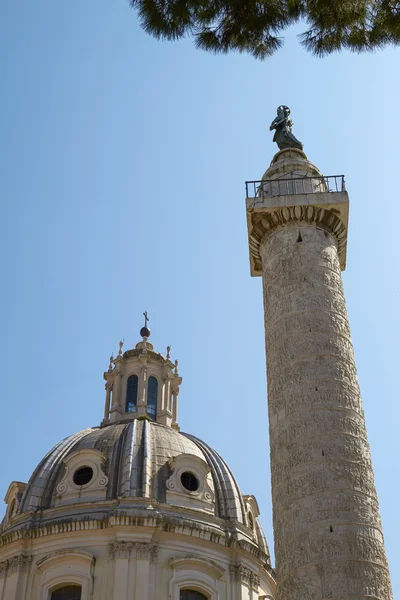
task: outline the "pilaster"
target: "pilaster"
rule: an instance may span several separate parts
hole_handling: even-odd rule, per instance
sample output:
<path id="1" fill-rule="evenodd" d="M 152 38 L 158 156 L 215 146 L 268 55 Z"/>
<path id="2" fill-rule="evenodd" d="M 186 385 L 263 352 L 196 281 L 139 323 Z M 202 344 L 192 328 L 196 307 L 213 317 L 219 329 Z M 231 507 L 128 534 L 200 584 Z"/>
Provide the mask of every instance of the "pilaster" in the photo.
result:
<path id="1" fill-rule="evenodd" d="M 0 563 L 0 600 L 24 600 L 26 592 L 27 577 L 32 561 L 32 556 L 22 553 L 12 557 Z"/>
<path id="2" fill-rule="evenodd" d="M 231 578 L 233 583 L 234 595 L 233 600 L 258 600 L 258 593 L 260 582 L 260 577 L 256 572 L 241 564 L 230 565 Z"/>
<path id="3" fill-rule="evenodd" d="M 143 600 L 148 600 L 148 594 L 150 579 L 150 570 L 151 564 L 156 560 L 158 552 L 158 547 L 154 543 L 131 541 L 116 541 L 109 544 L 109 557 L 115 561 L 114 576 L 114 600 L 130 600 L 133 598 Z M 136 569 L 133 576 L 132 569 L 133 563 L 131 558 L 136 558 Z"/>
<path id="4" fill-rule="evenodd" d="M 145 355 L 140 355 L 140 371 L 138 391 L 137 416 L 142 416 L 146 414 L 147 398 L 147 391 L 148 369 L 148 357 Z"/>
<path id="5" fill-rule="evenodd" d="M 131 600 L 128 596 L 129 568 L 129 563 L 132 550 L 135 545 L 131 542 L 120 541 L 118 542 L 113 542 L 109 547 L 109 555 L 115 562 L 114 573 L 113 600 Z"/>
<path id="6" fill-rule="evenodd" d="M 121 384 L 123 373 L 122 365 L 123 361 L 122 357 L 118 356 L 115 362 L 115 368 L 113 372 L 114 378 L 113 384 L 112 401 L 112 406 L 110 412 L 110 418 L 111 422 L 118 421 L 121 417 L 123 410 L 121 406 Z"/>

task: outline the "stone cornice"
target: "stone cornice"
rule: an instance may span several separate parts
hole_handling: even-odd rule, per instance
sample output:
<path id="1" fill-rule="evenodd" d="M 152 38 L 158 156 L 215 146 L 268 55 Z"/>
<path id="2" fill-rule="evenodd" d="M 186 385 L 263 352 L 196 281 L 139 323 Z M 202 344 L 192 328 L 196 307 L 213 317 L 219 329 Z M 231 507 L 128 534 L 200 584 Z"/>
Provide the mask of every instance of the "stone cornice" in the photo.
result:
<path id="1" fill-rule="evenodd" d="M 232 530 L 228 531 L 224 528 L 205 524 L 192 519 L 157 513 L 153 515 L 130 515 L 124 510 L 117 514 L 113 514 L 108 517 L 101 519 L 87 517 L 80 519 L 62 518 L 56 519 L 43 525 L 35 525 L 32 518 L 26 523 L 26 527 L 22 527 L 17 530 L 7 532 L 0 536 L 0 548 L 19 540 L 33 540 L 52 535 L 57 535 L 75 532 L 87 532 L 109 528 L 130 527 L 146 527 L 150 529 L 182 535 L 191 536 L 224 546 L 238 549 L 256 559 L 270 574 L 269 557 L 255 545 L 245 540 L 235 540 Z M 138 552 L 142 549 L 135 547 Z"/>
<path id="2" fill-rule="evenodd" d="M 231 544 L 233 547 L 237 547 L 246 552 L 254 556 L 263 562 L 268 562 L 264 559 L 266 559 L 266 554 L 262 551 L 254 544 L 242 539 L 242 540 L 235 541 Z"/>
<path id="3" fill-rule="evenodd" d="M 170 360 L 166 359 L 162 354 L 155 352 L 149 349 L 147 349 L 145 353 L 147 359 L 153 360 L 161 363 L 170 365 Z M 124 361 L 131 358 L 141 357 L 145 352 L 141 349 L 132 349 L 126 351 L 123 355 Z"/>

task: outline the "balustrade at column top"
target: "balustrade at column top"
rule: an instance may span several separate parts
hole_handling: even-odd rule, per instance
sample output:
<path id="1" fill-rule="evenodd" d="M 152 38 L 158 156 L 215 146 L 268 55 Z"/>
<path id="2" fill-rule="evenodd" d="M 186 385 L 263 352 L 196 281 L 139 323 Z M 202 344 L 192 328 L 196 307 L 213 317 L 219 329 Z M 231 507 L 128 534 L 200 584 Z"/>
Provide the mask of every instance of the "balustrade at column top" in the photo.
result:
<path id="1" fill-rule="evenodd" d="M 337 245 L 341 269 L 345 269 L 346 261 L 349 202 L 343 175 L 324 176 L 314 164 L 310 162 L 302 149 L 288 148 L 279 151 L 274 157 L 270 166 L 259 181 L 246 181 L 246 206 L 248 233 L 250 268 L 251 276 L 262 276 L 260 247 L 263 240 L 279 228 L 291 226 L 298 229 L 302 226 L 315 226 L 323 229 L 332 236 Z"/>

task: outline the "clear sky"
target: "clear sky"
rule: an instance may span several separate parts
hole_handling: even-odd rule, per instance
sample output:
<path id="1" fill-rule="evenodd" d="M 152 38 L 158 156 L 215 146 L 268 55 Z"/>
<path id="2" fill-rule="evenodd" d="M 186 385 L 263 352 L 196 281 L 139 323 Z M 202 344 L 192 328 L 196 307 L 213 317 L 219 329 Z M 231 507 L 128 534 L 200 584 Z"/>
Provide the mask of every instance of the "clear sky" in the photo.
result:
<path id="1" fill-rule="evenodd" d="M 3 366 L 0 491 L 4 495 L 11 480 L 26 481 L 39 460 L 60 438 L 101 421 L 104 403 L 103 372 L 121 337 L 127 349 L 138 341 L 143 309 L 149 312 L 153 343 L 160 352 L 171 343 L 173 359 L 178 358 L 183 381 L 180 397 L 180 426 L 216 447 L 232 468 L 243 492 L 257 495 L 269 544 L 273 549 L 261 279 L 249 277 L 243 181 L 261 178 L 276 150 L 268 127 L 280 103 L 291 106 L 295 135 L 304 143 L 306 154 L 326 175 L 345 173 L 351 204 L 348 261 L 344 281 L 395 596 L 400 596 L 399 455 L 400 451 L 398 387 L 399 359 L 399 150 L 400 126 L 396 111 L 400 90 L 400 49 L 391 48 L 369 55 L 338 54 L 324 59 L 312 58 L 296 41 L 296 29 L 288 32 L 285 48 L 264 63 L 243 55 L 216 56 L 196 50 L 190 41 L 159 43 L 142 32 L 126 0 L 73 0 L 66 2 L 20 0 L 0 3 L 1 53 L 1 146 L 0 150 L 2 227 L 1 362 Z"/>

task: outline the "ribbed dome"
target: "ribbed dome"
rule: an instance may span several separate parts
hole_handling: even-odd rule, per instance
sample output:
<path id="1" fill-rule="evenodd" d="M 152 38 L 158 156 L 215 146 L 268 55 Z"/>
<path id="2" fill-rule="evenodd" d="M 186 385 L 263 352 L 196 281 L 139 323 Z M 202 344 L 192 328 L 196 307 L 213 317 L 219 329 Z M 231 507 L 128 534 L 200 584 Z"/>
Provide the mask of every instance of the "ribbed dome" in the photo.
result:
<path id="1" fill-rule="evenodd" d="M 144 491 L 146 475 L 150 477 L 150 497 L 160 502 L 166 502 L 165 483 L 170 474 L 168 464 L 169 459 L 184 453 L 198 456 L 211 466 L 217 501 L 217 516 L 234 519 L 244 523 L 244 511 L 242 497 L 237 484 L 226 464 L 217 453 L 203 442 L 195 438 L 154 422 L 136 420 L 128 423 L 120 423 L 101 428 L 90 428 L 67 437 L 53 448 L 40 463 L 30 479 L 21 503 L 20 512 L 49 508 L 53 505 L 57 486 L 62 478 L 64 471 L 63 465 L 66 458 L 74 452 L 89 449 L 97 450 L 107 456 L 107 473 L 109 480 L 107 488 L 107 499 L 116 499 L 121 496 L 140 497 L 147 495 Z M 146 473 L 148 461 L 151 466 L 151 473 Z"/>
<path id="2" fill-rule="evenodd" d="M 237 524 L 246 525 L 246 510 L 245 503 L 237 483 L 227 465 L 217 452 L 195 437 L 154 422 L 137 419 L 133 421 L 118 423 L 98 428 L 89 428 L 65 438 L 49 452 L 34 471 L 27 485 L 18 509 L 19 514 L 29 511 L 45 510 L 55 507 L 60 484 L 66 472 L 66 464 L 70 456 L 83 455 L 88 451 L 98 451 L 105 457 L 104 470 L 108 480 L 105 501 L 134 498 L 136 505 L 139 498 L 149 498 L 160 506 L 167 504 L 167 482 L 171 474 L 170 460 L 178 456 L 187 455 L 201 459 L 210 469 L 215 500 L 214 516 Z M 257 544 L 264 553 L 269 554 L 264 535 L 258 523 L 256 522 Z"/>

